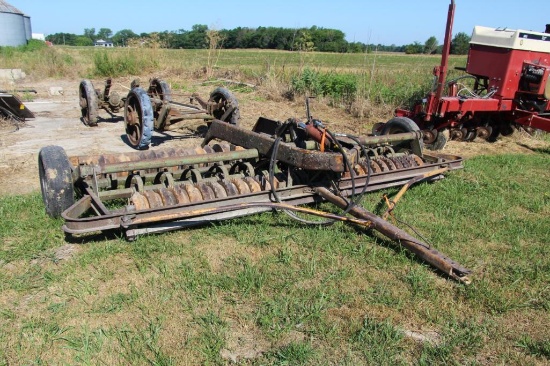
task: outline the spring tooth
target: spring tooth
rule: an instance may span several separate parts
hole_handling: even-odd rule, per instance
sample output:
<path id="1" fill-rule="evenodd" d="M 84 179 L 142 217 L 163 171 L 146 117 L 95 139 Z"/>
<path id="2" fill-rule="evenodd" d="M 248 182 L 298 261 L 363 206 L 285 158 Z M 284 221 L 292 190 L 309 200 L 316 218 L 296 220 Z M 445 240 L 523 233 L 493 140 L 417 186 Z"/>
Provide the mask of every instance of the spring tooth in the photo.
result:
<path id="1" fill-rule="evenodd" d="M 253 193 L 261 192 L 262 190 L 260 185 L 258 181 L 251 177 L 245 177 L 243 180 L 247 183 L 250 189 L 250 192 Z"/>
<path id="2" fill-rule="evenodd" d="M 212 189 L 207 183 L 203 182 L 200 182 L 196 184 L 195 185 L 201 193 L 203 200 L 211 200 L 215 199 L 215 195 L 213 190 Z"/>
<path id="3" fill-rule="evenodd" d="M 220 183 L 216 182 L 210 182 L 208 184 L 214 193 L 216 198 L 225 198 L 227 197 L 227 193 L 225 189 Z"/>
<path id="4" fill-rule="evenodd" d="M 155 191 L 155 192 L 159 194 L 162 200 L 163 205 L 166 206 L 170 206 L 178 204 L 176 196 L 174 194 L 171 189 L 165 188 L 161 188 Z"/>
<path id="5" fill-rule="evenodd" d="M 188 194 L 184 187 L 180 186 L 182 185 L 178 185 L 171 188 L 171 189 L 175 196 L 178 204 L 182 204 L 189 203 L 190 201 Z"/>
<path id="6" fill-rule="evenodd" d="M 240 194 L 245 194 L 250 193 L 250 189 L 247 183 L 245 183 L 242 179 L 234 178 L 236 179 L 232 179 L 231 181 L 237 188 Z"/>
<path id="7" fill-rule="evenodd" d="M 145 196 L 140 193 L 136 192 L 130 197 L 130 204 L 134 206 L 136 210 L 140 210 L 149 209 L 150 207 L 148 201 Z"/>
<path id="8" fill-rule="evenodd" d="M 159 194 L 153 191 L 144 191 L 143 194 L 147 199 L 150 208 L 158 208 L 163 207 L 163 203 L 161 198 Z"/>
<path id="9" fill-rule="evenodd" d="M 190 203 L 191 202 L 199 202 L 203 200 L 203 197 L 199 189 L 193 185 L 189 184 L 185 184 L 184 187 L 188 195 Z"/>

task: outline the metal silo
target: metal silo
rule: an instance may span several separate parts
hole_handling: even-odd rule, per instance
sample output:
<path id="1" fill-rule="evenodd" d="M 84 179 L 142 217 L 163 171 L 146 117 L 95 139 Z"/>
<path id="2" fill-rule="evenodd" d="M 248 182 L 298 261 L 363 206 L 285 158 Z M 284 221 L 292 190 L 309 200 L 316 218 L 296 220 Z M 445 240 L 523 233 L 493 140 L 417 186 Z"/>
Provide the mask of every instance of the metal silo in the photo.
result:
<path id="1" fill-rule="evenodd" d="M 23 16 L 25 29 L 25 34 L 27 42 L 32 38 L 32 32 L 31 21 L 30 16 L 26 15 Z"/>
<path id="2" fill-rule="evenodd" d="M 25 17 L 23 13 L 3 0 L 0 0 L 0 46 L 16 46 L 25 45 L 27 42 L 27 35 L 25 23 Z M 28 18 L 29 26 L 29 30 L 30 32 L 30 17 Z M 30 40 L 31 34 L 29 31 L 29 38 Z"/>

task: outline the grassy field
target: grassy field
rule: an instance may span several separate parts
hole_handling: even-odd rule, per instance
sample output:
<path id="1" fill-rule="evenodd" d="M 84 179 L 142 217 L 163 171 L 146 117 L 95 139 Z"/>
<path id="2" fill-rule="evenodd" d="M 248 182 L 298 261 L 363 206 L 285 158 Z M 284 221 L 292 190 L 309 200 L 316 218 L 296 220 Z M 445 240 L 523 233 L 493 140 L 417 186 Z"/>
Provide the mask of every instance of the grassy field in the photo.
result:
<path id="1" fill-rule="evenodd" d="M 457 284 L 377 234 L 342 224 L 325 227 L 304 227 L 284 215 L 262 214 L 195 229 L 144 237 L 128 243 L 118 231 L 82 238 L 65 238 L 60 228 L 62 221 L 46 217 L 39 193 L 0 198 L 0 365 L 46 364 L 219 365 L 234 363 L 256 365 L 496 365 L 547 365 L 550 361 L 550 148 L 540 148 L 529 154 L 478 156 L 465 161 L 465 169 L 451 173 L 442 181 L 414 186 L 397 205 L 396 218 L 411 225 L 436 248 L 473 271 L 471 285 Z M 439 63 L 438 57 L 375 53 L 359 55 L 222 50 L 214 56 L 206 51 L 146 49 L 122 49 L 106 50 L 55 47 L 33 51 L 0 50 L 0 63 L 6 68 L 22 68 L 31 80 L 99 78 L 106 69 L 129 77 L 158 75 L 183 89 L 189 79 L 226 78 L 254 83 L 265 94 L 283 92 L 308 69 L 325 74 L 358 76 L 357 100 L 389 110 L 429 85 L 432 67 Z M 395 194 L 396 189 L 366 195 L 363 205 L 380 214 L 382 193 Z M 452 67 L 465 65 L 465 57 L 451 57 Z M 320 208 L 329 211 L 334 208 L 324 203 Z"/>
<path id="2" fill-rule="evenodd" d="M 261 50 L 172 50 L 153 48 L 140 49 L 130 48 L 99 49 L 90 47 L 63 47 L 57 46 L 29 51 L 0 49 L 0 62 L 4 68 L 22 68 L 30 77 L 62 79 L 97 78 L 124 76 L 135 77 L 141 76 L 146 80 L 152 76 L 161 77 L 170 83 L 176 91 L 186 88 L 190 79 L 230 79 L 260 86 L 270 94 L 280 96 L 292 91 L 292 81 L 303 79 L 305 70 L 328 77 L 331 83 L 328 102 L 343 105 L 361 117 L 365 114 L 363 105 L 367 102 L 368 109 L 380 106 L 386 110 L 392 110 L 398 106 L 407 104 L 414 98 L 424 94 L 432 86 L 432 68 L 440 63 L 439 56 L 394 54 L 390 53 L 347 54 Z M 450 77 L 461 74 L 454 67 L 465 66 L 466 56 L 452 56 L 449 61 Z M 350 82 L 353 88 L 352 95 L 344 95 L 339 89 L 346 88 Z M 348 78 L 342 79 L 342 74 Z"/>
<path id="3" fill-rule="evenodd" d="M 455 172 L 443 181 L 413 187 L 398 207 L 396 217 L 415 226 L 434 246 L 474 271 L 469 287 L 452 281 L 375 234 L 339 224 L 323 228 L 302 226 L 281 215 L 264 214 L 185 231 L 144 237 L 130 244 L 115 233 L 66 242 L 57 222 L 45 216 L 39 194 L 0 198 L 1 229 L 0 274 L 0 361 L 5 364 L 224 364 L 236 359 L 239 363 L 288 365 L 305 364 L 420 364 L 497 364 L 546 365 L 550 358 L 550 248 L 549 150 L 530 155 L 503 155 L 470 159 L 463 171 Z M 382 193 L 369 195 L 363 205 L 375 211 Z"/>

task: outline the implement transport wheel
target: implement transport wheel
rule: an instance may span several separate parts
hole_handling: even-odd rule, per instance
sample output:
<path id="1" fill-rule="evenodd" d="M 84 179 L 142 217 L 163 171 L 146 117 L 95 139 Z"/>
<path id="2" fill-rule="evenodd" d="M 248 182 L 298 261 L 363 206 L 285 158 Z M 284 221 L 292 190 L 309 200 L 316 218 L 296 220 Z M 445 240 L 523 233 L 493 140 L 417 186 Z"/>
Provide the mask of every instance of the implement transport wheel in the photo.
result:
<path id="1" fill-rule="evenodd" d="M 164 102 L 168 102 L 172 101 L 171 90 L 169 86 L 165 81 L 160 79 L 155 78 L 150 81 L 149 88 L 147 92 L 150 97 L 159 99 Z"/>
<path id="2" fill-rule="evenodd" d="M 211 93 L 209 99 L 208 104 L 214 106 L 211 113 L 215 118 L 234 125 L 238 126 L 240 118 L 240 113 L 237 99 L 235 97 L 230 91 L 222 87 L 218 87 Z"/>
<path id="3" fill-rule="evenodd" d="M 72 176 L 72 168 L 67 156 L 63 148 L 59 146 L 50 145 L 42 148 L 39 153 L 38 161 L 39 167 L 39 174 L 42 196 L 46 211 L 48 215 L 55 218 L 61 216 L 61 213 L 74 203 L 74 190 Z"/>
<path id="4" fill-rule="evenodd" d="M 381 135 L 393 134 L 404 133 L 415 131 L 420 131 L 418 125 L 412 120 L 406 117 L 395 117 L 386 123 L 385 123 L 381 131 Z M 403 146 L 403 143 L 399 143 L 395 145 L 396 151 Z M 423 140 L 420 140 L 420 145 L 422 149 L 424 145 Z"/>
<path id="5" fill-rule="evenodd" d="M 412 120 L 406 117 L 394 117 L 383 126 L 381 134 L 383 135 L 390 134 L 404 133 L 414 131 L 418 131 L 420 130 L 417 124 Z"/>
<path id="6" fill-rule="evenodd" d="M 86 126 L 97 126 L 98 116 L 98 97 L 96 92 L 91 81 L 86 79 L 82 80 L 79 86 L 79 103 L 81 110 L 81 114 L 82 120 Z"/>
<path id="7" fill-rule="evenodd" d="M 153 115 L 153 111 L 150 99 L 146 92 L 140 88 L 133 88 L 129 93 L 126 99 L 124 117 L 126 134 L 128 138 L 130 145 L 136 149 L 147 149 L 150 143 L 154 126 Z"/>

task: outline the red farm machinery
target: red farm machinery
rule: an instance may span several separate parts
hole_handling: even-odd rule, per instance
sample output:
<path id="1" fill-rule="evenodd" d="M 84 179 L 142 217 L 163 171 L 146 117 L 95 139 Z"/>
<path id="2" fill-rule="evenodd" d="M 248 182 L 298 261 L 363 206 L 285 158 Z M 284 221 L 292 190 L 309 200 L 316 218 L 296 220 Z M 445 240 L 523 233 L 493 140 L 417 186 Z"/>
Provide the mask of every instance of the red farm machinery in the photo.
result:
<path id="1" fill-rule="evenodd" d="M 500 135 L 509 135 L 514 131 L 514 127 L 522 127 L 530 133 L 534 128 L 550 132 L 550 25 L 546 26 L 545 32 L 540 32 L 502 28 L 475 27 L 471 38 L 466 66 L 463 70 L 466 74 L 452 80 L 447 80 L 449 58 L 455 9 L 455 1 L 451 0 L 449 7 L 444 43 L 440 65 L 434 68 L 434 84 L 432 90 L 421 100 L 416 102 L 410 110 L 398 109 L 395 112 L 396 117 L 378 127 L 377 132 L 382 134 L 418 130 L 422 130 L 424 143 L 427 147 L 435 150 L 442 149 L 448 140 L 471 141 L 477 137 L 493 142 Z M 467 79 L 471 79 L 471 87 L 465 86 Z"/>

